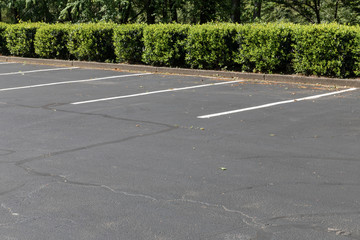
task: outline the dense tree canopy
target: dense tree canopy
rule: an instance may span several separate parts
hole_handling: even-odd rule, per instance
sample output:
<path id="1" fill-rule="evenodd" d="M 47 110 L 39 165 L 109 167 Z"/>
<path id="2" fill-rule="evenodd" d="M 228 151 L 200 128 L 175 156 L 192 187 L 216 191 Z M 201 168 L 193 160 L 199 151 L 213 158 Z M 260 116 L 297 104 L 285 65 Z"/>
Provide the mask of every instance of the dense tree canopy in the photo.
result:
<path id="1" fill-rule="evenodd" d="M 257 22 L 269 22 L 280 21 L 300 23 L 312 23 L 335 22 L 347 24 L 360 24 L 360 0 L 0 0 L 0 20 L 6 22 L 15 23 L 21 21 L 30 21 L 34 22 L 39 21 L 51 23 L 54 22 L 85 22 L 112 21 L 116 23 L 125 23 L 144 22 L 149 24 L 174 22 L 183 23 L 204 23 L 213 21 L 236 22 L 242 23 Z"/>

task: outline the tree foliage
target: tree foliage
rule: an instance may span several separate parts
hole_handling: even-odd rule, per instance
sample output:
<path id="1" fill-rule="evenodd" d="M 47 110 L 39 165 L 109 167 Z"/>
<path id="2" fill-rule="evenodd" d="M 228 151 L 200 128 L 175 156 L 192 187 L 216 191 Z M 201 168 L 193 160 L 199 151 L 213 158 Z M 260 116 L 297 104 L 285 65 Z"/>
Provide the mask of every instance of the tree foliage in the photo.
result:
<path id="1" fill-rule="evenodd" d="M 248 22 L 273 22 L 280 21 L 300 23 L 319 23 L 336 22 L 346 24 L 360 24 L 360 0 L 0 0 L 0 20 L 4 22 L 13 23 L 24 21 L 28 21 L 35 22 L 40 21 L 49 23 L 60 22 L 70 22 L 75 23 L 88 22 L 111 21 L 117 23 L 146 23 L 150 24 L 157 23 L 191 23 L 191 24 L 222 21 L 223 22 L 250 23 Z"/>

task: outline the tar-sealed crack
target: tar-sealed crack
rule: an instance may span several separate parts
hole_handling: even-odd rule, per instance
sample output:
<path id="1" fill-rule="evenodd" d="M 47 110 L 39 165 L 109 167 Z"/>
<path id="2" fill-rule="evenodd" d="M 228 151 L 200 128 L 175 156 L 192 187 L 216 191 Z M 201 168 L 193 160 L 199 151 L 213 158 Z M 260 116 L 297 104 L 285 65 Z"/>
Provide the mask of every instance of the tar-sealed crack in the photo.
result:
<path id="1" fill-rule="evenodd" d="M 61 155 L 63 154 L 75 152 L 103 146 L 108 145 L 120 143 L 132 140 L 138 138 L 142 137 L 146 137 L 163 133 L 173 130 L 173 128 L 169 128 L 163 130 L 151 133 L 145 134 L 140 134 L 135 136 L 131 136 L 126 138 L 104 142 L 89 145 L 81 147 L 54 152 L 48 153 L 35 157 L 22 160 L 15 163 L 15 165 L 24 168 L 23 164 L 31 162 L 36 160 L 40 160 L 55 156 Z"/>
<path id="2" fill-rule="evenodd" d="M 45 106 L 41 107 L 43 109 L 60 112 L 91 116 L 98 116 L 110 119 L 116 119 L 116 120 L 150 124 L 166 127 L 166 129 L 152 133 L 133 136 L 127 138 L 110 141 L 67 150 L 49 153 L 39 156 L 27 159 L 22 160 L 15 163 L 16 166 L 20 167 L 29 173 L 38 176 L 47 177 L 51 177 L 56 179 L 63 183 L 81 186 L 94 187 L 98 187 L 106 189 L 114 193 L 116 193 L 131 197 L 138 197 L 146 199 L 153 201 L 161 201 L 151 196 L 140 194 L 131 193 L 123 191 L 116 190 L 108 186 L 99 184 L 87 183 L 72 181 L 63 176 L 53 174 L 44 172 L 40 172 L 25 165 L 25 164 L 33 161 L 45 159 L 50 157 L 73 152 L 79 151 L 111 144 L 119 143 L 131 140 L 137 138 L 150 136 L 166 132 L 171 131 L 178 128 L 178 126 L 174 126 L 167 124 L 151 122 L 152 121 L 141 121 L 132 119 L 120 118 L 105 114 L 91 113 L 87 113 L 72 111 L 55 109 L 54 107 L 60 106 L 65 104 L 50 104 Z M 203 205 L 216 208 L 221 209 L 225 212 L 230 213 L 237 214 L 241 215 L 244 223 L 250 226 L 257 228 L 265 228 L 265 225 L 257 222 L 256 218 L 250 216 L 243 212 L 239 210 L 231 209 L 223 205 L 219 205 L 210 203 L 192 200 L 191 199 L 181 198 L 183 199 L 167 200 L 165 202 L 175 202 L 179 201 L 189 203 Z"/>
<path id="3" fill-rule="evenodd" d="M 85 146 L 66 150 L 44 154 L 40 156 L 35 157 L 22 160 L 15 163 L 15 165 L 23 168 L 24 170 L 23 164 L 37 160 L 46 159 L 46 158 L 63 154 L 68 153 L 74 152 L 107 145 L 120 143 L 142 137 L 146 137 L 163 133 L 171 131 L 178 128 L 177 126 L 161 123 L 149 121 L 139 120 L 124 118 L 115 117 L 110 115 L 104 114 L 92 113 L 88 113 L 72 111 L 55 109 L 54 107 L 65 105 L 67 103 L 55 103 L 49 104 L 41 107 L 37 107 L 22 105 L 13 104 L 21 107 L 38 108 L 51 111 L 63 112 L 80 115 L 93 116 L 101 117 L 109 119 L 122 121 L 138 123 L 154 125 L 165 127 L 165 129 L 159 131 L 146 134 L 140 134 L 133 136 L 116 140 L 109 141 Z"/>
<path id="4" fill-rule="evenodd" d="M 304 230 L 310 230 L 320 232 L 326 232 L 328 234 L 340 235 L 347 238 L 360 240 L 360 235 L 350 231 L 346 229 L 338 229 L 340 228 L 326 226 L 323 222 L 319 223 L 315 223 L 311 224 L 309 221 L 305 222 L 302 221 L 314 218 L 335 217 L 354 216 L 359 215 L 360 211 L 356 211 L 352 212 L 328 212 L 324 213 L 302 214 L 293 215 L 274 217 L 275 218 L 264 219 L 263 222 L 265 222 L 266 227 L 270 230 L 275 234 L 277 233 L 281 234 L 281 232 L 288 231 L 292 228 Z M 276 222 L 281 221 L 278 223 Z"/>
<path id="5" fill-rule="evenodd" d="M 8 194 L 16 191 L 26 185 L 24 184 L 21 184 L 20 186 L 4 191 L 0 192 L 0 196 Z"/>
<path id="6" fill-rule="evenodd" d="M 351 212 L 333 212 L 321 213 L 303 214 L 294 215 L 284 216 L 280 216 L 268 219 L 267 221 L 274 221 L 282 219 L 301 219 L 305 218 L 324 217 L 328 217 L 341 216 L 356 215 L 360 215 L 360 211 L 353 211 Z"/>
<path id="7" fill-rule="evenodd" d="M 159 201 L 155 198 L 147 195 L 140 194 L 136 194 L 123 191 L 114 190 L 114 189 L 109 187 L 109 186 L 104 185 L 100 185 L 100 187 L 107 189 L 114 193 L 117 193 L 122 194 L 126 196 L 135 197 L 143 198 L 152 200 L 153 201 Z"/>
<path id="8" fill-rule="evenodd" d="M 83 187 L 93 187 L 105 189 L 115 194 L 120 194 L 129 197 L 140 198 L 154 202 L 168 202 L 166 203 L 180 202 L 221 209 L 223 212 L 240 215 L 242 220 L 246 225 L 257 229 L 257 235 L 254 239 L 264 240 L 265 239 L 272 239 L 273 234 L 288 230 L 289 227 L 305 229 L 310 229 L 323 232 L 332 233 L 353 239 L 360 239 L 360 237 L 345 230 L 331 231 L 326 227 L 317 225 L 289 223 L 290 224 L 280 224 L 272 223 L 282 219 L 286 221 L 296 218 L 298 219 L 305 218 L 330 216 L 353 215 L 358 215 L 360 212 L 350 212 L 306 214 L 291 216 L 282 216 L 266 219 L 264 219 L 260 222 L 257 218 L 237 209 L 232 209 L 224 205 L 189 199 L 182 197 L 181 199 L 167 200 L 162 200 L 146 194 L 133 193 L 115 189 L 102 184 L 88 183 L 73 181 L 64 176 L 38 171 L 25 165 L 25 164 L 33 161 L 45 159 L 50 157 L 73 152 L 85 150 L 111 144 L 115 144 L 142 137 L 145 137 L 159 134 L 171 131 L 179 127 L 167 124 L 115 117 L 107 114 L 89 113 L 55 109 L 54 107 L 60 106 L 65 104 L 49 104 L 40 108 L 47 110 L 52 111 L 91 116 L 96 116 L 123 121 L 155 125 L 165 127 L 165 129 L 156 132 L 145 134 L 141 134 L 121 139 L 104 142 L 66 150 L 43 154 L 43 155 L 22 160 L 15 163 L 15 165 L 23 169 L 30 174 L 43 177 L 50 177 L 57 182 Z M 18 213 L 4 204 L 1 204 L 1 208 L 5 209 L 10 214 L 14 217 L 19 217 Z M 0 196 L 8 193 L 14 191 L 14 189 L 0 193 Z M 256 186 L 255 187 L 267 187 L 271 185 L 267 184 L 266 185 Z M 37 108 L 37 107 L 18 105 L 22 107 Z M 350 159 L 350 158 L 345 161 L 358 161 L 355 159 Z M 309 156 L 308 158 L 314 158 L 319 159 L 318 157 Z M 336 185 L 341 185 L 343 183 L 332 183 Z M 248 187 L 244 189 L 252 189 L 253 187 Z M 0 224 L 0 226 L 9 225 L 7 224 Z M 306 183 L 294 183 L 297 184 L 308 184 Z M 263 156 L 258 156 L 257 158 L 263 158 Z M 329 160 L 339 160 L 337 159 L 326 159 Z M 17 223 L 25 220 L 18 220 Z M 11 152 L 6 152 L 6 154 L 11 154 Z"/>
<path id="9" fill-rule="evenodd" d="M 15 151 L 6 149 L 0 149 L 0 156 L 5 156 L 15 153 Z"/>
<path id="10" fill-rule="evenodd" d="M 204 206 L 216 208 L 224 210 L 226 212 L 231 213 L 238 214 L 242 216 L 242 221 L 247 225 L 256 228 L 264 229 L 267 227 L 266 226 L 258 221 L 256 217 L 253 217 L 239 210 L 231 209 L 225 206 L 220 204 L 216 204 L 205 202 L 188 199 L 187 199 L 184 197 L 180 198 L 182 199 L 169 200 L 166 202 L 182 202 L 194 204 L 204 205 Z"/>

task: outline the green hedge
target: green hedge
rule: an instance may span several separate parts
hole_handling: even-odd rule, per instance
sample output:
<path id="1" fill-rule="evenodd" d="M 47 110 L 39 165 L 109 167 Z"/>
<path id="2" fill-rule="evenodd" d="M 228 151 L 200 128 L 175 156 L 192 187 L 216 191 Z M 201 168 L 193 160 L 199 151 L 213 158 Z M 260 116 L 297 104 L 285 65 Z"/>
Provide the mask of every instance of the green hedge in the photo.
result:
<path id="1" fill-rule="evenodd" d="M 115 51 L 116 59 L 118 62 L 127 63 L 140 63 L 142 60 L 142 56 L 144 47 L 143 36 L 143 31 L 146 25 L 144 24 L 128 24 L 126 25 L 119 25 L 114 28 L 114 34 L 113 39 Z"/>
<path id="2" fill-rule="evenodd" d="M 70 27 L 69 25 L 61 24 L 54 25 L 45 25 L 40 27 L 36 32 L 34 45 L 35 47 L 35 53 L 40 57 L 44 58 L 67 59 L 71 59 L 70 54 L 68 48 L 67 49 L 69 31 Z"/>
<path id="3" fill-rule="evenodd" d="M 295 72 L 307 75 L 320 75 L 325 76 L 348 77 L 359 76 L 360 37 L 360 31 L 358 27 L 343 26 L 336 24 L 322 24 L 324 25 L 304 26 L 297 26 L 293 27 L 294 31 L 293 37 L 295 42 L 294 46 L 294 59 L 293 64 Z"/>
<path id="4" fill-rule="evenodd" d="M 186 44 L 186 63 L 193 68 L 217 69 L 222 68 L 233 68 L 235 64 L 234 59 L 234 53 L 237 49 L 236 39 L 237 31 L 237 25 L 233 24 L 210 24 L 208 25 L 198 25 L 190 28 Z"/>
<path id="5" fill-rule="evenodd" d="M 69 27 L 68 44 L 67 46 L 69 51 L 75 58 L 79 60 L 94 61 L 101 61 L 111 62 L 115 60 L 115 57 L 113 41 L 113 32 L 114 24 L 77 24 Z"/>
<path id="6" fill-rule="evenodd" d="M 153 65 L 165 66 L 182 67 L 185 65 L 185 47 L 186 39 L 189 27 L 188 25 L 174 24 L 160 24 L 156 25 L 150 25 L 145 28 L 143 37 L 144 41 L 144 45 L 143 62 Z"/>
<path id="7" fill-rule="evenodd" d="M 286 73 L 292 73 L 293 71 L 292 65 L 293 53 L 292 48 L 294 44 L 292 37 L 292 33 L 294 25 L 290 24 L 253 24 L 249 25 L 239 26 L 237 35 L 238 51 L 233 60 L 240 65 L 242 71 L 251 72 L 262 72 L 271 73 L 275 72 Z"/>
<path id="8" fill-rule="evenodd" d="M 137 24 L 119 25 L 107 23 L 89 24 L 49 24 L 36 23 L 6 24 L 0 23 L 0 54 L 5 55 L 9 54 L 17 56 L 84 60 L 113 62 L 142 63 L 160 66 L 185 67 L 204 69 L 220 69 L 237 70 L 251 72 L 300 74 L 337 77 L 355 77 L 360 76 L 360 28 L 335 24 L 311 25 L 279 24 L 255 24 L 243 25 L 222 23 L 218 24 L 195 25 L 165 24 L 151 25 Z"/>
<path id="9" fill-rule="evenodd" d="M 45 25 L 40 23 L 25 23 L 21 24 L 9 25 L 8 26 L 5 31 L 6 40 L 8 45 L 6 45 L 8 50 L 11 55 L 26 57 L 35 57 L 36 55 L 35 53 L 34 42 L 36 31 L 40 26 Z"/>

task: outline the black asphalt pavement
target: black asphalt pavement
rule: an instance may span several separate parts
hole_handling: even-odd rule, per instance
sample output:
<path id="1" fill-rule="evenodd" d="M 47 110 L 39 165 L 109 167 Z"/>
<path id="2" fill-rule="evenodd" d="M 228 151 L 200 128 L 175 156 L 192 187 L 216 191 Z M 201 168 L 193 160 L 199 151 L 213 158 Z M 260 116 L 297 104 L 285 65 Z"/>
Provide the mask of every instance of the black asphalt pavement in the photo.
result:
<path id="1" fill-rule="evenodd" d="M 39 65 L 5 64 L 0 63 L 0 240 L 195 240 L 279 240 L 360 239 L 360 90 L 325 86 L 244 81 L 240 79 L 225 79 L 112 71 Z"/>

